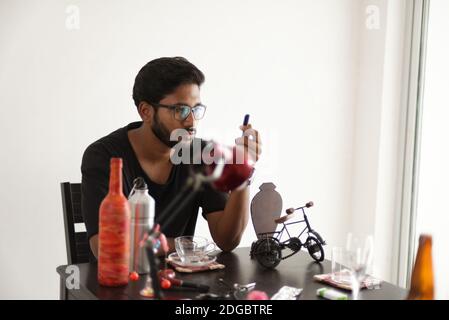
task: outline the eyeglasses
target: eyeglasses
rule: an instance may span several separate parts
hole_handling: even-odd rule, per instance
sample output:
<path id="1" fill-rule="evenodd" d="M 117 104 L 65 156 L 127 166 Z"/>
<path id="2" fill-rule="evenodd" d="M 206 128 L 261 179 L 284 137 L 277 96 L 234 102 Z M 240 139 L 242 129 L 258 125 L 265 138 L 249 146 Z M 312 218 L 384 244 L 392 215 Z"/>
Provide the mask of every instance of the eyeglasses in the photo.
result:
<path id="1" fill-rule="evenodd" d="M 193 116 L 195 120 L 199 120 L 203 118 L 206 110 L 206 106 L 201 104 L 197 104 L 196 106 L 192 107 L 191 107 L 187 105 L 167 105 L 156 103 L 149 103 L 152 105 L 156 107 L 166 108 L 172 110 L 174 115 L 175 120 L 183 121 L 188 118 L 188 117 L 192 111 Z"/>

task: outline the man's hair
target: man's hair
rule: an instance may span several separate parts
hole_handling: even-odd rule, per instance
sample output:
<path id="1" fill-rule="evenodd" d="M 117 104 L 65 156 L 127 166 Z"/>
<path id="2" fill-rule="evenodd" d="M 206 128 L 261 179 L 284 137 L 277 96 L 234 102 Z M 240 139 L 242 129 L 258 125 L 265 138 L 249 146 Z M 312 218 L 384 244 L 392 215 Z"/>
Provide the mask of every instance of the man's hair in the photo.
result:
<path id="1" fill-rule="evenodd" d="M 198 68 L 183 57 L 163 57 L 151 61 L 141 68 L 135 79 L 133 90 L 133 99 L 136 106 L 138 107 L 141 101 L 150 102 L 158 103 L 167 95 L 173 92 L 179 86 L 185 84 L 197 84 L 199 87 L 204 82 L 205 78 L 203 73 Z"/>

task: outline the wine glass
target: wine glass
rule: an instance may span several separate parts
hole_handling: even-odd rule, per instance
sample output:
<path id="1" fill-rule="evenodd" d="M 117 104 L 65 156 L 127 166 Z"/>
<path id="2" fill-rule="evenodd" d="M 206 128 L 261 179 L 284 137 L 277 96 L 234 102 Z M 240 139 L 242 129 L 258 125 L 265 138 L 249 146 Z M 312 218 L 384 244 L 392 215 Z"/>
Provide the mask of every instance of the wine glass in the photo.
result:
<path id="1" fill-rule="evenodd" d="M 347 267 L 349 268 L 351 276 L 351 283 L 353 299 L 358 300 L 361 285 L 368 275 L 371 270 L 373 262 L 373 237 L 370 235 L 366 236 L 356 235 L 349 233 L 347 237 L 346 249 L 347 257 Z"/>

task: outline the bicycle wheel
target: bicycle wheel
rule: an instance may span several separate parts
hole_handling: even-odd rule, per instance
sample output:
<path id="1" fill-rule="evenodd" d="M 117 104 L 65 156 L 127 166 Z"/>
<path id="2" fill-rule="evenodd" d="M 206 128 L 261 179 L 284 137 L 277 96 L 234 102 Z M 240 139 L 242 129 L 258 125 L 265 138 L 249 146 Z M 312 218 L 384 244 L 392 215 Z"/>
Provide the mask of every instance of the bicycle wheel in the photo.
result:
<path id="1" fill-rule="evenodd" d="M 315 260 L 315 261 L 320 262 L 324 260 L 324 251 L 322 246 L 320 242 L 314 237 L 308 237 L 306 242 L 306 246 L 310 256 Z"/>
<path id="2" fill-rule="evenodd" d="M 255 256 L 257 260 L 263 267 L 272 269 L 276 267 L 280 263 L 281 259 L 281 251 L 279 243 L 276 239 L 272 238 L 261 239 L 255 251 Z"/>
<path id="3" fill-rule="evenodd" d="M 262 240 L 263 239 L 259 239 L 259 240 L 252 242 L 250 252 L 250 259 L 251 259 L 255 258 L 256 250 L 258 246 Z"/>

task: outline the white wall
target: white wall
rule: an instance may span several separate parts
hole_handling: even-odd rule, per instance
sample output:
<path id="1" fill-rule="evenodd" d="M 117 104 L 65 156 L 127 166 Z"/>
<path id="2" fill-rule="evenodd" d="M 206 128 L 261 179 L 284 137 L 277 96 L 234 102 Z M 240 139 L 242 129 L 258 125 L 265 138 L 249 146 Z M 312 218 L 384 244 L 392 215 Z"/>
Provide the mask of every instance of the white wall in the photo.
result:
<path id="1" fill-rule="evenodd" d="M 427 233 L 433 236 L 433 255 L 436 297 L 440 299 L 449 299 L 449 277 L 448 273 L 449 265 L 447 246 L 449 239 L 448 231 L 449 223 L 447 203 L 449 174 L 448 166 L 449 160 L 449 149 L 447 139 L 449 135 L 449 129 L 447 125 L 449 118 L 448 104 L 449 100 L 447 93 L 449 68 L 449 43 L 447 35 L 449 24 L 447 18 L 449 11 L 449 2 L 442 0 L 432 0 L 430 4 L 425 85 L 423 106 L 422 135 L 420 163 L 417 224 L 416 225 L 416 237 L 423 233 Z"/>
<path id="2" fill-rule="evenodd" d="M 356 137 L 368 138 L 370 144 L 379 145 L 379 129 L 372 132 L 363 127 L 372 117 L 364 111 L 379 107 L 376 101 L 381 100 L 381 90 L 374 101 L 364 99 L 365 90 L 370 91 L 370 85 L 384 80 L 376 69 L 384 64 L 366 65 L 364 47 L 366 4 L 358 0 L 316 1 L 159 1 L 15 1 L 2 0 L 0 4 L 0 135 L 2 139 L 0 175 L 1 185 L 0 298 L 57 298 L 59 287 L 55 267 L 66 262 L 64 236 L 59 185 L 61 181 L 80 181 L 80 164 L 82 152 L 90 142 L 139 118 L 131 100 L 132 85 L 136 73 L 143 64 L 156 57 L 182 55 L 195 63 L 206 75 L 206 83 L 202 90 L 202 100 L 209 106 L 207 116 L 200 125 L 198 134 L 231 143 L 239 134 L 238 127 L 245 113 L 250 113 L 253 125 L 260 130 L 264 144 L 263 156 L 259 163 L 252 194 L 262 182 L 273 181 L 284 198 L 284 208 L 314 200 L 316 206 L 309 211 L 312 226 L 319 231 L 331 246 L 343 243 L 346 232 L 362 223 L 357 219 L 352 224 L 353 212 L 373 222 L 375 201 L 366 202 L 366 214 L 355 199 L 363 193 L 363 171 L 377 170 L 377 164 L 361 156 L 364 142 Z M 80 30 L 66 29 L 66 8 L 71 3 L 80 9 Z M 248 246 L 255 238 L 251 223 L 245 232 L 241 245 Z M 380 31 L 374 47 L 383 53 L 384 31 Z M 199 218 L 198 233 L 208 235 L 206 223 Z M 383 16 L 386 11 L 384 2 L 378 2 Z"/>

